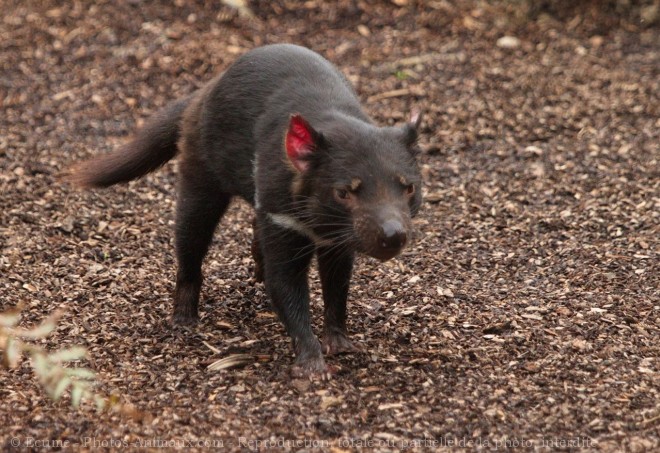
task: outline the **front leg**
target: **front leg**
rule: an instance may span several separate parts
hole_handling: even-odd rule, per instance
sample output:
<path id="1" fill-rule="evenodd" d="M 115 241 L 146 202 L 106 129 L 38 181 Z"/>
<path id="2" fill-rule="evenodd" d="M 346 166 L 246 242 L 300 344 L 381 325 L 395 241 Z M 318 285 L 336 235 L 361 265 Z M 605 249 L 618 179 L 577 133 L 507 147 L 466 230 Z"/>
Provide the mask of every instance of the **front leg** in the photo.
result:
<path id="1" fill-rule="evenodd" d="M 251 246 L 251 250 L 252 254 L 255 264 L 254 270 L 255 282 L 264 282 L 263 258 L 262 249 L 260 243 L 260 235 L 258 222 L 256 216 L 253 220 L 253 241 Z"/>
<path id="2" fill-rule="evenodd" d="M 260 239 L 266 290 L 271 298 L 274 308 L 292 340 L 296 359 L 293 371 L 297 375 L 327 374 L 328 370 L 323 358 L 320 343 L 312 331 L 309 306 L 308 268 L 316 246 L 308 239 L 297 232 L 275 224 L 265 215 L 259 217 Z"/>
<path id="3" fill-rule="evenodd" d="M 324 299 L 324 328 L 323 349 L 326 354 L 332 355 L 360 351 L 348 338 L 346 328 L 346 314 L 348 293 L 353 263 L 353 253 L 341 250 L 337 250 L 330 247 L 325 248 L 321 247 L 318 251 L 318 264 Z"/>

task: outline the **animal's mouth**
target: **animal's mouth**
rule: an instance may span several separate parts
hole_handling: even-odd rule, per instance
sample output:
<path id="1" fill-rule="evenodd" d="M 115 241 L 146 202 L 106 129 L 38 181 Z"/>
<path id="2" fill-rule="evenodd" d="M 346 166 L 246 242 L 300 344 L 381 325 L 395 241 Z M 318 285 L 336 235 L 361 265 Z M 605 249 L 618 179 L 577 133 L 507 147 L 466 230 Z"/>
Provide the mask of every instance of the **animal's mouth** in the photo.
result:
<path id="1" fill-rule="evenodd" d="M 391 222 L 387 221 L 382 224 L 377 228 L 374 228 L 367 232 L 366 236 L 361 239 L 362 252 L 383 262 L 389 260 L 399 255 L 409 242 L 410 230 L 401 222 L 395 221 Z"/>
<path id="2" fill-rule="evenodd" d="M 395 257 L 400 254 L 404 247 L 398 247 L 396 248 L 380 248 L 367 251 L 364 253 L 383 262 L 387 261 Z"/>

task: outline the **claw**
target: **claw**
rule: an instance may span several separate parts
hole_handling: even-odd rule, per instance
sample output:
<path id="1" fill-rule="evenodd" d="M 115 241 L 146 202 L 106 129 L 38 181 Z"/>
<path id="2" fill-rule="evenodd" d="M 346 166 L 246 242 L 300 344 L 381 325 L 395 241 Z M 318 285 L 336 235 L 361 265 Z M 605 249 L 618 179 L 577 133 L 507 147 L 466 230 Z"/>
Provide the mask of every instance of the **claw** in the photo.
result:
<path id="1" fill-rule="evenodd" d="M 332 376 L 336 371 L 335 369 L 325 364 L 324 357 L 320 356 L 304 360 L 297 360 L 291 371 L 294 378 L 308 378 L 312 380 L 329 381 L 332 377 Z"/>
<path id="2" fill-rule="evenodd" d="M 342 332 L 326 332 L 323 341 L 323 350 L 326 355 L 336 355 L 348 353 L 357 353 L 362 351 L 362 348 L 349 340 L 346 334 Z"/>

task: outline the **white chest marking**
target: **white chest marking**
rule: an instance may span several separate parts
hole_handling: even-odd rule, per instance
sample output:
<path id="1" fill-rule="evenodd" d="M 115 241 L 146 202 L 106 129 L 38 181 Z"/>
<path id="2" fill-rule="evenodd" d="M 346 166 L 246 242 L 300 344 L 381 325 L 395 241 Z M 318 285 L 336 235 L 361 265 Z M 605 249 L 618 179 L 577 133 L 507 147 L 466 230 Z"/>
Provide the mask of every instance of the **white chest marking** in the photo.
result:
<path id="1" fill-rule="evenodd" d="M 257 184 L 258 168 L 257 156 L 255 155 L 253 162 L 253 172 L 254 190 L 255 188 L 254 197 L 254 206 L 255 210 L 260 208 L 260 204 L 259 197 L 258 199 L 259 192 Z"/>
<path id="2" fill-rule="evenodd" d="M 309 227 L 294 217 L 285 214 L 277 213 L 269 213 L 268 216 L 273 223 L 283 228 L 292 230 L 310 239 L 317 245 L 328 245 L 332 244 L 332 240 L 325 239 L 320 237 Z"/>

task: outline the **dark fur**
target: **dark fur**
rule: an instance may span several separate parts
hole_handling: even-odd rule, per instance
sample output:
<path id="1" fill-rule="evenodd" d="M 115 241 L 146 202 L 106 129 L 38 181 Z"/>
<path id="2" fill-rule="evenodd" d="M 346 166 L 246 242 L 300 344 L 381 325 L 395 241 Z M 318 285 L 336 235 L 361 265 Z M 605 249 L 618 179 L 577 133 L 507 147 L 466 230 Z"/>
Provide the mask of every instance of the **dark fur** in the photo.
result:
<path id="1" fill-rule="evenodd" d="M 180 135 L 179 123 L 192 97 L 188 96 L 172 103 L 149 119 L 132 141 L 113 152 L 82 163 L 74 167 L 68 177 L 74 183 L 82 187 L 106 187 L 138 178 L 158 168 L 174 157 L 178 151 L 177 145 Z"/>
<path id="2" fill-rule="evenodd" d="M 71 180 L 84 187 L 102 187 L 134 179 L 156 169 L 180 151 L 180 176 L 176 223 L 177 277 L 173 318 L 180 324 L 197 320 L 199 294 L 202 282 L 201 266 L 217 224 L 233 196 L 239 196 L 254 205 L 258 197 L 254 250 L 257 279 L 264 279 L 270 297 L 294 344 L 297 368 L 307 373 L 326 370 L 319 343 L 311 329 L 307 273 L 311 258 L 317 255 L 325 305 L 324 349 L 332 354 L 355 349 L 346 336 L 346 304 L 354 252 L 359 251 L 387 260 L 398 253 L 410 235 L 410 219 L 420 206 L 421 180 L 414 156 L 418 120 L 401 127 L 377 128 L 362 110 L 358 98 L 345 78 L 326 60 L 307 49 L 290 45 L 275 45 L 258 48 L 244 55 L 225 73 L 194 94 L 171 104 L 152 118 L 130 143 L 114 152 L 80 164 L 72 169 Z M 309 124 L 315 140 L 306 171 L 295 170 L 284 149 L 284 140 L 292 114 L 300 114 Z M 303 234 L 275 222 L 273 214 L 286 215 L 313 233 Z"/>

